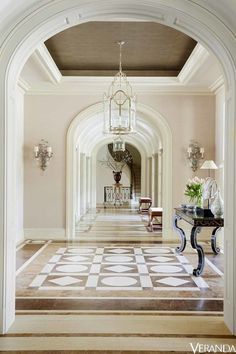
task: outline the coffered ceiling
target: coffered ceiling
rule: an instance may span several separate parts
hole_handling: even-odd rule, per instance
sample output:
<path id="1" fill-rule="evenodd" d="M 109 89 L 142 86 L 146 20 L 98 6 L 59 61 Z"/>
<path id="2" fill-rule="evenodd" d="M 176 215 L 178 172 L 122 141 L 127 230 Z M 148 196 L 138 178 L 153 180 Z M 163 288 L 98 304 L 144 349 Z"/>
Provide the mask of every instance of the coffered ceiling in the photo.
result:
<path id="1" fill-rule="evenodd" d="M 57 66 L 63 76 L 112 76 L 118 71 L 119 61 L 119 49 L 117 42 L 122 40 L 126 42 L 123 48 L 123 56 L 122 63 L 123 69 L 128 76 L 170 76 L 174 77 L 178 75 L 196 45 L 196 41 L 183 33 L 167 26 L 156 23 L 144 22 L 89 22 L 68 29 L 54 36 L 45 42 L 46 46 Z"/>

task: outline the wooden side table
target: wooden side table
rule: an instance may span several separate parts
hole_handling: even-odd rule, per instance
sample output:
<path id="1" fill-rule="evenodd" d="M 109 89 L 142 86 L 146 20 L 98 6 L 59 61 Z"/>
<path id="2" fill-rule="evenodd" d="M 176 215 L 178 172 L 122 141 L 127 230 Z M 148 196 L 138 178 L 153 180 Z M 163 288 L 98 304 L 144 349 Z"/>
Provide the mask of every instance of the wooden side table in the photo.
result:
<path id="1" fill-rule="evenodd" d="M 152 204 L 152 199 L 149 197 L 140 197 L 139 200 L 139 211 L 140 213 L 144 212 L 148 212 L 148 211 Z M 142 207 L 142 204 L 145 204 L 149 206 L 147 207 Z"/>
<path id="2" fill-rule="evenodd" d="M 149 216 L 149 222 L 148 226 L 150 227 L 152 232 L 153 232 L 153 227 L 156 226 L 161 230 L 162 230 L 162 222 L 163 208 L 157 207 L 150 207 L 149 212 L 148 210 Z M 160 218 L 161 220 L 156 223 L 154 223 L 154 219 L 156 218 Z"/>

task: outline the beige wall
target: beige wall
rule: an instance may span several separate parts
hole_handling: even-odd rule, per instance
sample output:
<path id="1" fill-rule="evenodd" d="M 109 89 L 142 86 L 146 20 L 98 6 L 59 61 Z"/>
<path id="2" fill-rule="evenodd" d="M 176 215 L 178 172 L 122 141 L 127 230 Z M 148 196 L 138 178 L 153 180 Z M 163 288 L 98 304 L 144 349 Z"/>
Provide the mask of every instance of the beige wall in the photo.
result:
<path id="1" fill-rule="evenodd" d="M 80 111 L 101 99 L 100 95 L 95 96 L 91 95 L 71 96 L 34 95 L 25 97 L 25 158 L 24 181 L 24 205 L 25 211 L 24 228 L 65 228 L 65 199 L 66 135 L 69 124 Z M 214 120 L 215 116 L 215 101 L 214 96 L 204 95 L 149 95 L 139 94 L 138 99 L 139 103 L 147 105 L 160 112 L 166 119 L 171 129 L 173 138 L 173 207 L 184 201 L 183 192 L 187 179 L 194 176 L 186 159 L 186 152 L 190 139 L 196 139 L 206 150 L 206 159 L 214 158 L 215 130 Z M 54 156 L 48 168 L 44 173 L 37 167 L 32 155 L 33 146 L 39 142 L 41 138 L 47 139 L 53 148 Z M 205 171 L 197 171 L 196 175 L 201 176 L 207 175 Z"/>

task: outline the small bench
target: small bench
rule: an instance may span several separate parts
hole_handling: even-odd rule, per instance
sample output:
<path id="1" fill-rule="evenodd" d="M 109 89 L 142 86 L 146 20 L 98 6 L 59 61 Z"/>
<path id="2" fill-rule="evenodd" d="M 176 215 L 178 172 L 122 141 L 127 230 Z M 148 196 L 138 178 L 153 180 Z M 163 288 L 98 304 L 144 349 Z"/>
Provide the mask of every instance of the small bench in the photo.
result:
<path id="1" fill-rule="evenodd" d="M 139 211 L 140 213 L 144 212 L 148 212 L 148 211 L 150 208 L 152 204 L 152 199 L 149 197 L 140 197 L 139 200 Z M 148 205 L 148 207 L 146 206 L 147 207 L 142 207 L 142 204 L 144 204 Z"/>
<path id="2" fill-rule="evenodd" d="M 154 226 L 162 230 L 162 220 L 163 208 L 159 207 L 150 207 L 148 212 L 149 216 L 149 222 L 148 226 L 150 227 L 151 231 L 153 231 Z M 154 219 L 157 219 L 157 222 L 155 223 L 154 224 Z"/>

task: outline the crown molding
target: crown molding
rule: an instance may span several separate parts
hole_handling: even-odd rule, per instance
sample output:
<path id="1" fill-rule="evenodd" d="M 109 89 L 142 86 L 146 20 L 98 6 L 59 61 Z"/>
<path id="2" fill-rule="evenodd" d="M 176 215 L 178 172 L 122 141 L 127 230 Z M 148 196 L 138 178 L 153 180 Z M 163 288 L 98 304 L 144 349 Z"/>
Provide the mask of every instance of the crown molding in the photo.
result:
<path id="1" fill-rule="evenodd" d="M 209 86 L 210 91 L 214 92 L 216 94 L 218 90 L 221 90 L 219 89 L 223 88 L 224 84 L 224 79 L 222 74 L 220 77 L 215 80 L 213 84 Z"/>
<path id="2" fill-rule="evenodd" d="M 54 61 L 49 52 L 44 44 L 40 44 L 42 45 L 38 46 L 34 53 L 32 55 L 33 58 L 40 66 L 43 70 L 51 83 L 56 84 L 58 84 L 61 80 L 62 76 L 57 66 Z"/>
<path id="3" fill-rule="evenodd" d="M 31 86 L 21 77 L 19 77 L 17 84 L 19 88 L 24 92 L 22 93 L 27 93 L 31 88 Z"/>
<path id="4" fill-rule="evenodd" d="M 179 82 L 183 84 L 188 83 L 194 75 L 201 67 L 210 54 L 209 53 L 201 44 L 197 43 L 197 44 L 189 57 L 181 71 L 178 76 Z"/>

